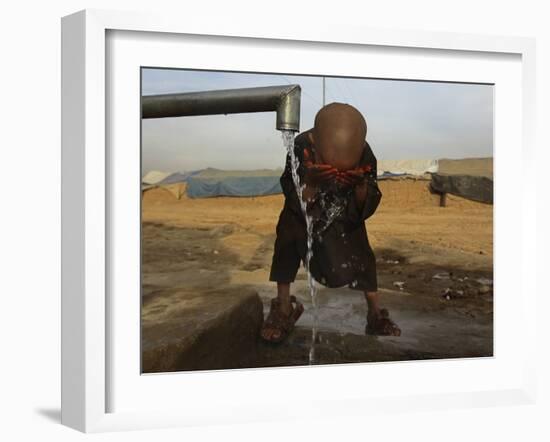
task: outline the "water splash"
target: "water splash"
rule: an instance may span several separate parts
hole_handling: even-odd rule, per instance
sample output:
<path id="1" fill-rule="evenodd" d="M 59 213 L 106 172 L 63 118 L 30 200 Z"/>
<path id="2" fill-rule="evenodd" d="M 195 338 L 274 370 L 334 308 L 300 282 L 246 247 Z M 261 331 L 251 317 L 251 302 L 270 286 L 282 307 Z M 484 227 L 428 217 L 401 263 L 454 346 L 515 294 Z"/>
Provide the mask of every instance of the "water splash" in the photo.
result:
<path id="1" fill-rule="evenodd" d="M 316 282 L 310 271 L 310 263 L 313 256 L 312 245 L 313 247 L 313 219 L 307 212 L 307 204 L 303 198 L 303 192 L 305 185 L 301 184 L 298 169 L 300 165 L 299 160 L 295 154 L 294 147 L 294 139 L 295 135 L 293 131 L 283 130 L 282 135 L 283 143 L 289 154 L 291 162 L 291 170 L 293 182 L 297 193 L 302 212 L 306 222 L 307 244 L 307 251 L 305 263 L 305 267 L 307 274 L 307 280 L 313 308 L 313 322 L 311 336 L 311 341 L 309 355 L 309 365 L 316 364 L 315 345 L 317 338 L 318 320 L 317 291 Z"/>
<path id="2" fill-rule="evenodd" d="M 326 229 L 328 229 L 335 219 L 339 217 L 343 212 L 345 208 L 345 201 L 341 192 L 331 192 L 325 189 L 320 189 L 317 198 L 321 208 L 321 215 L 317 223 L 315 230 L 315 235 L 318 240 L 322 242 L 322 235 Z"/>

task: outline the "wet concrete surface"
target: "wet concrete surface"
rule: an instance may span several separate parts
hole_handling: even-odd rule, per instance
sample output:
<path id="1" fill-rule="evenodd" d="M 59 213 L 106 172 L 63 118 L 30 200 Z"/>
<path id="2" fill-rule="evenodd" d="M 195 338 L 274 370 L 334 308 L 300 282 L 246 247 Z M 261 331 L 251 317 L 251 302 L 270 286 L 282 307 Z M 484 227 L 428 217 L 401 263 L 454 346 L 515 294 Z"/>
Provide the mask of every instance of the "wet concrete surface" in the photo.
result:
<path id="1" fill-rule="evenodd" d="M 365 334 L 366 316 L 366 304 L 362 293 L 343 289 L 326 289 L 319 292 L 318 299 L 318 339 L 316 345 L 316 364 L 387 361 L 493 356 L 492 329 L 492 312 L 480 304 L 473 309 L 471 303 L 455 302 L 450 307 L 445 299 L 424 297 L 422 309 L 418 308 L 418 295 L 402 291 L 381 289 L 383 306 L 389 309 L 392 318 L 403 331 L 400 337 L 369 336 Z M 309 365 L 308 355 L 311 343 L 312 309 L 310 300 L 299 289 L 298 297 L 306 308 L 293 333 L 286 342 L 276 345 L 261 342 L 257 366 Z"/>
<path id="2" fill-rule="evenodd" d="M 413 263 L 389 250 L 380 251 L 377 262 L 381 305 L 389 310 L 391 317 L 403 331 L 400 337 L 370 336 L 365 334 L 367 307 L 363 292 L 345 288 L 335 289 L 321 288 L 318 292 L 318 339 L 316 345 L 316 364 L 434 359 L 474 357 L 489 357 L 493 355 L 493 313 L 492 272 L 485 270 L 467 270 L 446 266 L 434 266 L 428 263 Z M 293 333 L 286 342 L 276 345 L 261 342 L 257 366 L 309 365 L 308 355 L 311 343 L 311 328 L 313 324 L 313 308 L 304 275 L 302 271 L 293 285 L 293 292 L 304 305 L 305 312 L 297 323 Z M 274 294 L 272 288 L 259 291 L 264 303 L 264 315 L 268 312 L 269 298 Z"/>

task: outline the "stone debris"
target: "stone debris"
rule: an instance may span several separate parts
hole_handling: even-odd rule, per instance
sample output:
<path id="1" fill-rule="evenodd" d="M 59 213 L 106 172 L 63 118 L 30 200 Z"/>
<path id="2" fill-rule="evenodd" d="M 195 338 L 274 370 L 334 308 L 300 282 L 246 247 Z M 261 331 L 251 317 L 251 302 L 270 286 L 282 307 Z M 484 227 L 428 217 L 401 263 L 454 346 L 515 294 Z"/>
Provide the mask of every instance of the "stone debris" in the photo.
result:
<path id="1" fill-rule="evenodd" d="M 463 298 L 465 297 L 465 291 L 461 289 L 454 289 L 450 287 L 447 287 L 443 292 L 441 296 L 445 298 L 447 300 Z"/>
<path id="2" fill-rule="evenodd" d="M 492 293 L 492 288 L 490 286 L 486 285 L 481 285 L 478 290 L 478 293 L 482 295 L 487 294 L 489 294 L 491 291 Z"/>
<path id="3" fill-rule="evenodd" d="M 394 283 L 393 281 L 393 286 L 397 287 L 399 290 L 403 290 L 404 288 L 405 282 L 403 281 L 395 281 Z"/>
<path id="4" fill-rule="evenodd" d="M 437 273 L 434 275 L 433 275 L 432 279 L 439 280 L 447 280 L 451 278 L 451 274 L 448 272 L 440 272 L 442 273 Z"/>
<path id="5" fill-rule="evenodd" d="M 455 283 L 443 290 L 441 296 L 448 300 L 462 298 L 473 298 L 479 295 L 487 295 L 492 294 L 493 290 L 492 286 L 485 284 L 480 284 L 475 280 L 468 279 L 465 277 L 457 280 L 463 283 Z M 479 278 L 486 283 L 487 279 Z"/>

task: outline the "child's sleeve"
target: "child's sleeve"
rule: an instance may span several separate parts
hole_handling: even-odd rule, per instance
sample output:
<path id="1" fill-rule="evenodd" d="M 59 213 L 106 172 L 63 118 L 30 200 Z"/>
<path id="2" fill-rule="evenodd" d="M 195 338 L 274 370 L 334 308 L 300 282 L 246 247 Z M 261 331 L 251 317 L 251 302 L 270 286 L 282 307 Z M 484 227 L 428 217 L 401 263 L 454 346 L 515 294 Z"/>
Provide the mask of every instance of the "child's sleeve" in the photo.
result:
<path id="1" fill-rule="evenodd" d="M 364 221 L 374 214 L 380 202 L 382 195 L 377 183 L 377 161 L 368 143 L 366 141 L 365 151 L 362 158 L 360 166 L 370 166 L 370 173 L 366 176 L 367 194 L 362 207 L 359 207 L 354 192 L 352 192 L 348 207 L 348 217 L 351 222 L 356 223 L 360 223 Z"/>

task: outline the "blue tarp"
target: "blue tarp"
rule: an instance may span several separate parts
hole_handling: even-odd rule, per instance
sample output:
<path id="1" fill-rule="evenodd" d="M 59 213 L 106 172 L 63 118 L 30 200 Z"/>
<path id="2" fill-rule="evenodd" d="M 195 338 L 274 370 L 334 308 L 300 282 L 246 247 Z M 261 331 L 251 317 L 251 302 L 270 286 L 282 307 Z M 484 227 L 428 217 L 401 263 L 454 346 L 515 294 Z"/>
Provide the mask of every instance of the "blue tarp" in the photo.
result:
<path id="1" fill-rule="evenodd" d="M 177 172 L 170 175 L 163 180 L 162 180 L 160 184 L 172 184 L 176 183 L 185 182 L 192 176 L 197 174 L 201 172 L 199 171 L 191 171 L 193 172 L 189 172 L 183 173 Z"/>
<path id="2" fill-rule="evenodd" d="M 254 176 L 234 177 L 207 178 L 197 177 L 191 177 L 187 178 L 187 195 L 191 198 L 199 198 L 221 196 L 261 196 L 282 193 L 279 176 Z"/>

